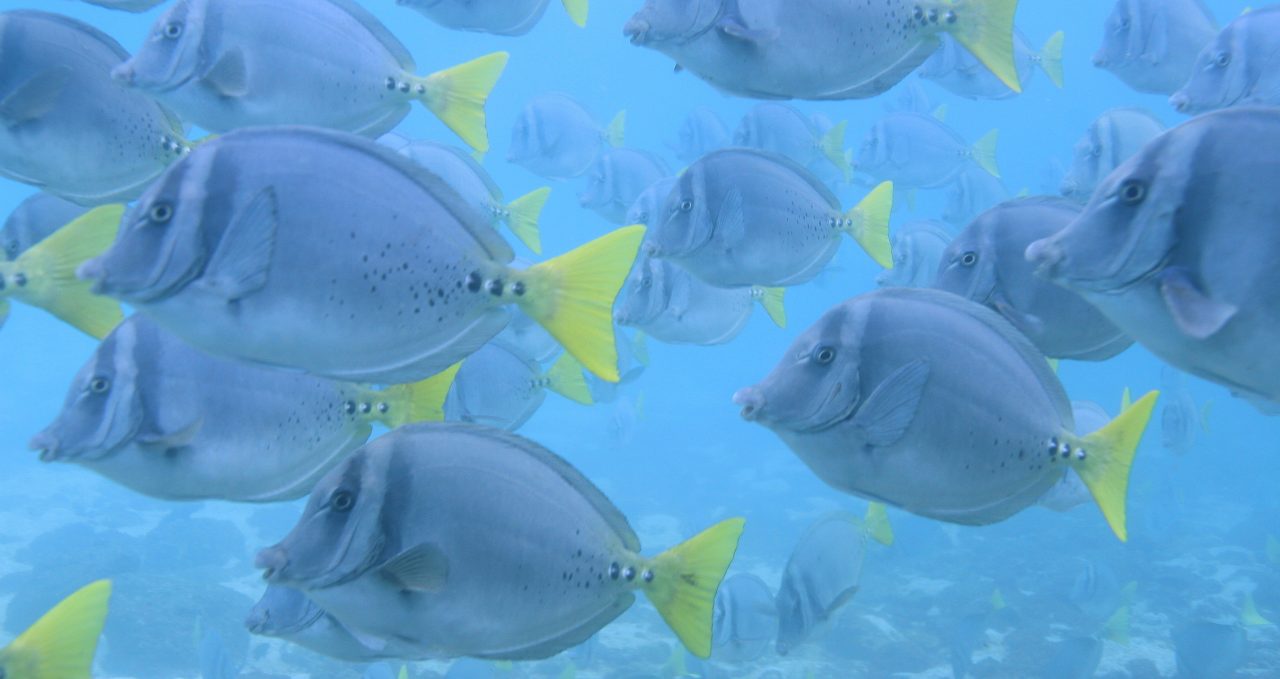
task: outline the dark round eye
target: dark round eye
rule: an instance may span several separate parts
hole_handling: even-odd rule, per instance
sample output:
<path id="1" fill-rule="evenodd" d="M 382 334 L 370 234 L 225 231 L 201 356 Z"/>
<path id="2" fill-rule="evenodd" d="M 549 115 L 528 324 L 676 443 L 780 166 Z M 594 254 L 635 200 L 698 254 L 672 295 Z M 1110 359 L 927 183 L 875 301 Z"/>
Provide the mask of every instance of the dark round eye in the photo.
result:
<path id="1" fill-rule="evenodd" d="M 176 22 L 172 22 L 165 25 L 163 29 L 163 33 L 166 38 L 173 39 L 180 37 L 183 31 L 183 24 Z"/>
<path id="2" fill-rule="evenodd" d="M 974 252 L 970 251 L 963 254 L 960 260 L 961 264 L 965 266 L 972 266 L 976 264 L 978 260 L 978 255 Z"/>
<path id="3" fill-rule="evenodd" d="M 334 511 L 344 513 L 350 511 L 354 505 L 355 501 L 352 493 L 345 490 L 337 490 L 332 495 L 329 502 L 330 506 Z"/>
<path id="4" fill-rule="evenodd" d="M 1216 65 L 1220 67 L 1224 67 L 1228 66 L 1231 62 L 1231 57 L 1230 53 L 1225 52 L 1221 52 L 1216 55 L 1215 61 Z"/>
<path id="5" fill-rule="evenodd" d="M 158 224 L 163 224 L 168 222 L 173 216 L 174 212 L 172 206 L 164 202 L 159 202 L 152 205 L 148 212 L 148 217 L 151 222 Z"/>
<path id="6" fill-rule="evenodd" d="M 1127 30 L 1130 26 L 1130 20 L 1127 16 L 1121 19 L 1119 24 L 1121 29 Z"/>
<path id="7" fill-rule="evenodd" d="M 1147 191 L 1147 187 L 1145 183 L 1139 180 L 1133 179 L 1125 181 L 1121 186 L 1119 194 L 1122 200 L 1129 204 L 1136 204 L 1142 202 L 1145 198 Z"/>
<path id="8" fill-rule="evenodd" d="M 679 204 L 679 209 L 684 212 L 688 212 L 692 209 L 693 205 L 693 201 L 689 199 L 685 199 Z"/>
<path id="9" fill-rule="evenodd" d="M 650 287 L 652 281 L 650 276 L 645 276 L 640 279 L 640 286 L 642 289 Z"/>
<path id="10" fill-rule="evenodd" d="M 102 394 L 107 392 L 110 388 L 111 384 L 108 378 L 100 376 L 95 376 L 90 381 L 88 387 L 91 392 L 97 394 Z"/>
<path id="11" fill-rule="evenodd" d="M 818 363 L 823 365 L 831 363 L 834 360 L 836 353 L 834 348 L 824 346 L 817 349 L 814 353 L 814 358 Z"/>

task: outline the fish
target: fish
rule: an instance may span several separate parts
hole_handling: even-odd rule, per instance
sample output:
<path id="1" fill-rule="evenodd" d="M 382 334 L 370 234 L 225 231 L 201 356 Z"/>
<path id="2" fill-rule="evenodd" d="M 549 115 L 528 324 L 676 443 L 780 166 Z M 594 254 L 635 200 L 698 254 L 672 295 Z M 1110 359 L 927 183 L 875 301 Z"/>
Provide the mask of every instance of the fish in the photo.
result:
<path id="1" fill-rule="evenodd" d="M 435 23 L 450 29 L 488 33 L 507 36 L 517 36 L 526 34 L 539 22 L 546 10 L 550 0 L 501 0 L 497 2 L 474 3 L 467 0 L 397 0 L 397 4 L 417 11 Z M 578 27 L 585 27 L 589 10 L 589 0 L 562 0 L 565 11 Z"/>
<path id="2" fill-rule="evenodd" d="M 637 382 L 647 369 L 649 361 L 647 338 L 642 332 L 636 332 L 629 337 L 620 327 L 615 327 L 615 350 L 618 357 L 618 368 L 619 380 L 615 382 L 603 380 L 592 374 L 587 374 L 586 378 L 593 402 L 597 404 L 615 402 L 623 386 Z"/>
<path id="3" fill-rule="evenodd" d="M 818 174 L 819 168 L 813 167 L 821 162 L 829 164 L 841 172 L 846 182 L 852 177 L 852 167 L 844 146 L 847 123 L 843 121 L 823 130 L 812 120 L 795 108 L 786 104 L 774 102 L 764 102 L 756 105 L 744 115 L 733 135 L 732 146 L 753 148 L 785 156 Z"/>
<path id="4" fill-rule="evenodd" d="M 57 604 L 8 645 L 0 649 L 0 675 L 8 679 L 52 679 L 89 677 L 100 634 L 105 623 L 112 586 L 110 580 L 98 580 L 78 590 Z"/>
<path id="5" fill-rule="evenodd" d="M 404 140 L 403 144 L 397 140 L 390 146 L 440 178 L 474 208 L 479 218 L 488 221 L 496 230 L 500 224 L 505 226 L 528 248 L 537 255 L 541 253 L 539 219 L 551 192 L 549 187 L 538 188 L 507 203 L 500 188 L 485 169 L 467 152 L 455 146 L 424 140 Z"/>
<path id="6" fill-rule="evenodd" d="M 374 422 L 392 427 L 409 422 L 444 419 L 443 406 L 457 367 L 416 384 L 394 386 L 380 390 L 213 356 L 191 347 L 144 316 L 135 315 L 124 321 L 106 338 L 72 381 L 60 415 L 29 442 L 42 461 L 76 463 L 139 493 L 165 500 L 217 499 L 246 502 L 272 502 L 303 498 L 324 474 L 371 437 Z"/>
<path id="7" fill-rule="evenodd" d="M 1103 643 L 1098 637 L 1073 636 L 1053 644 L 1056 648 L 1039 676 L 1045 679 L 1092 679 L 1101 661 L 1103 651 Z"/>
<path id="8" fill-rule="evenodd" d="M 235 679 L 240 676 L 241 666 L 230 657 L 220 634 L 214 629 L 208 629 L 201 640 L 199 648 L 199 659 L 201 675 L 201 679 Z"/>
<path id="9" fill-rule="evenodd" d="M 779 655 L 786 655 L 802 644 L 820 627 L 830 622 L 839 610 L 850 602 L 858 590 L 868 538 L 887 546 L 893 543 L 893 533 L 883 504 L 873 503 L 868 506 L 864 519 L 842 512 L 825 515 L 809 527 L 789 557 L 775 599 L 778 627 L 775 649 Z"/>
<path id="10" fill-rule="evenodd" d="M 1192 114 L 1229 107 L 1248 106 L 1280 106 L 1280 77 L 1276 73 L 1279 64 L 1273 48 L 1276 33 L 1280 28 L 1280 7 L 1272 5 L 1243 13 L 1226 26 L 1198 53 L 1186 83 L 1169 97 L 1170 106 L 1181 113 Z"/>
<path id="11" fill-rule="evenodd" d="M 377 137 L 391 130 L 409 113 L 413 101 L 420 102 L 473 149 L 488 151 L 484 104 L 507 63 L 507 52 L 496 52 L 426 76 L 415 76 L 416 65 L 410 53 L 375 17 L 352 0 L 279 0 L 246 5 L 235 0 L 179 0 L 156 20 L 146 41 L 132 57 L 125 56 L 109 73 L 116 82 L 170 106 L 183 120 L 218 134 L 249 126 L 311 125 Z M 296 21 L 302 11 L 309 19 L 305 22 Z"/>
<path id="12" fill-rule="evenodd" d="M 1185 84 L 1195 68 L 1196 55 L 1219 34 L 1217 22 L 1203 0 L 1117 0 L 1103 27 L 1102 43 L 1093 57 L 1093 64 L 1112 73 L 1131 88 L 1140 92 L 1169 95 Z"/>
<path id="13" fill-rule="evenodd" d="M 351 662 L 367 662 L 396 657 L 411 652 L 406 648 L 401 648 L 391 641 L 369 637 L 358 637 L 301 592 L 292 588 L 272 585 L 267 587 L 261 598 L 246 617 L 245 626 L 253 634 L 281 639 L 327 656 Z"/>
<path id="14" fill-rule="evenodd" d="M 677 134 L 677 141 L 667 144 L 679 160 L 685 163 L 691 163 L 707 153 L 730 145 L 732 138 L 730 131 L 714 110 L 705 106 L 699 106 L 690 110 L 682 122 Z"/>
<path id="15" fill-rule="evenodd" d="M 888 220 L 892 206 L 893 184 L 881 183 L 851 211 L 842 211 L 838 197 L 807 170 L 784 156 L 758 150 L 733 148 L 712 152 L 689 167 L 678 179 L 662 207 L 663 216 L 646 242 L 647 254 L 674 262 L 708 283 L 722 287 L 748 286 L 781 287 L 796 285 L 812 280 L 835 255 L 844 234 L 851 235 L 876 262 L 887 268 L 893 263 L 888 237 Z"/>
<path id="16" fill-rule="evenodd" d="M 1121 607 L 1127 605 L 1132 597 L 1133 585 L 1123 588 L 1112 569 L 1104 563 L 1096 563 L 1089 560 L 1079 559 L 1083 566 L 1074 579 L 1067 596 L 1067 601 L 1093 624 L 1100 624 L 1107 620 Z"/>
<path id="17" fill-rule="evenodd" d="M 946 203 L 941 216 L 943 220 L 953 225 L 962 227 L 969 224 L 973 219 L 990 208 L 1007 200 L 1011 197 L 1001 180 L 977 165 L 970 164 L 959 173 L 947 189 L 946 196 Z"/>
<path id="18" fill-rule="evenodd" d="M 620 110 L 606 127 L 599 125 L 588 111 L 576 100 L 568 95 L 559 93 L 546 93 L 535 97 L 527 102 L 517 117 L 512 129 L 507 161 L 546 178 L 566 179 L 580 176 L 587 172 L 603 149 L 621 147 L 625 139 L 626 112 Z"/>
<path id="19" fill-rule="evenodd" d="M 614 319 L 620 325 L 634 327 L 662 342 L 676 344 L 714 345 L 727 343 L 739 335 L 746 326 L 758 302 L 777 326 L 786 327 L 784 288 L 743 287 L 721 288 L 707 284 L 677 265 L 663 259 L 645 258 L 635 266 L 615 306 Z"/>
<path id="20" fill-rule="evenodd" d="M 1176 679 L 1225 679 L 1234 675 L 1237 668 L 1242 664 L 1247 646 L 1247 638 L 1244 628 L 1237 624 L 1225 624 L 1202 620 L 1182 624 L 1171 633 L 1175 649 Z"/>
<path id="21" fill-rule="evenodd" d="M 1079 205 L 1060 197 L 1028 197 L 1003 203 L 983 213 L 949 244 L 941 259 L 933 287 L 959 295 L 993 309 L 1020 331 L 1048 358 L 1101 361 L 1114 357 L 1129 347 L 1133 342 L 1094 306 L 1077 294 L 1038 277 L 1034 267 L 1026 260 L 1025 251 L 1030 243 L 1059 232 L 1081 214 Z"/>
<path id="22" fill-rule="evenodd" d="M 1208 431 L 1208 404 L 1204 407 L 1199 406 L 1187 386 L 1183 374 L 1175 369 L 1165 366 L 1161 369 L 1162 379 L 1162 392 L 1167 395 L 1161 409 L 1161 442 L 1163 447 L 1176 455 L 1185 456 L 1195 447 L 1198 429 Z"/>
<path id="23" fill-rule="evenodd" d="M 532 318 L 517 309 L 512 312 L 510 324 L 492 341 L 508 346 L 538 362 L 548 362 L 561 352 L 562 348 L 556 340 Z"/>
<path id="24" fill-rule="evenodd" d="M 766 583 L 757 576 L 747 573 L 737 573 L 725 579 L 716 593 L 713 624 L 712 657 L 718 662 L 743 663 L 758 659 L 776 639 L 778 631 L 778 615 L 774 601 L 774 593 Z"/>
<path id="25" fill-rule="evenodd" d="M 610 381 L 618 379 L 610 310 L 643 238 L 644 227 L 621 228 L 567 254 L 519 271 L 511 268 L 512 248 L 441 180 L 381 144 L 353 134 L 319 128 L 267 127 L 238 130 L 203 144 L 177 164 L 126 213 L 117 240 L 106 253 L 81 265 L 77 275 L 93 282 L 93 291 L 125 301 L 195 347 L 228 357 L 299 370 L 344 381 L 392 384 L 415 382 L 438 373 L 471 354 L 505 328 L 510 318 L 504 308 L 515 304 L 537 320 L 591 371 Z M 259 163 L 264 154 L 276 161 Z"/>
<path id="26" fill-rule="evenodd" d="M 817 0 L 798 7 L 778 0 L 750 3 L 729 0 L 649 0 L 628 20 L 622 32 L 635 45 L 659 51 L 723 93 L 758 99 L 862 99 L 877 96 L 899 83 L 938 48 L 942 34 L 951 34 L 1014 91 L 1020 91 L 1012 38 L 1017 0 L 966 0 L 958 3 L 935 0 L 891 0 L 855 6 L 841 0 Z"/>
<path id="27" fill-rule="evenodd" d="M 671 174 L 665 162 L 657 156 L 648 152 L 626 148 L 611 148 L 603 152 L 595 159 L 587 173 L 587 186 L 579 196 L 580 205 L 595 212 L 609 222 L 620 225 L 626 224 L 627 214 L 639 196 L 649 187 Z"/>
<path id="28" fill-rule="evenodd" d="M 172 112 L 142 94 L 121 89 L 110 77 L 110 70 L 129 55 L 113 38 L 91 26 L 66 16 L 30 10 L 0 12 L 0 61 L 5 64 L 0 80 L 0 175 L 88 207 L 134 199 L 175 160 L 189 151 L 191 145 L 184 137 L 182 124 Z"/>
<path id="29" fill-rule="evenodd" d="M 1010 98 L 1018 94 L 986 68 L 973 54 L 948 35 L 943 38 L 941 46 L 919 68 L 919 77 L 932 81 L 956 95 L 975 100 L 998 100 Z M 1050 36 L 1040 50 L 1035 50 L 1021 31 L 1015 29 L 1013 35 L 1014 62 L 1017 69 L 1019 82 L 1024 88 L 1031 79 L 1037 66 L 1043 70 L 1057 88 L 1062 89 L 1064 85 L 1063 54 L 1064 32 L 1059 31 Z"/>
<path id="30" fill-rule="evenodd" d="M 471 656 L 497 660 L 542 659 L 581 643 L 632 605 L 636 589 L 644 592 L 689 651 L 705 659 L 711 652 L 713 597 L 736 551 L 744 520 L 726 519 L 688 541 L 652 558 L 641 557 L 639 541 L 624 517 L 594 485 L 567 462 L 528 439 L 483 426 L 445 423 L 403 426 L 369 443 L 317 485 L 297 526 L 281 542 L 258 553 L 256 563 L 269 583 L 297 588 L 353 630 L 406 642 L 439 657 Z"/>
<path id="31" fill-rule="evenodd" d="M 116 301 L 92 293 L 90 285 L 76 278 L 76 271 L 82 264 L 106 250 L 115 236 L 124 205 L 107 205 L 90 210 L 22 252 L 12 261 L 0 260 L 0 327 L 5 323 L 10 311 L 10 300 L 18 301 L 44 310 L 91 337 L 103 338 L 124 318 L 120 306 Z"/>
<path id="32" fill-rule="evenodd" d="M 1037 501 L 1037 505 L 1058 512 L 1064 512 L 1093 501 L 1088 488 L 1074 470 L 1068 470 L 1059 481 Z M 1076 436 L 1086 436 L 1102 429 L 1112 420 L 1111 416 L 1104 407 L 1094 401 L 1072 401 L 1071 405 L 1072 409 Z"/>
<path id="33" fill-rule="evenodd" d="M 996 155 L 999 132 L 992 130 L 971 146 L 956 132 L 933 115 L 910 112 L 893 112 L 881 118 L 865 136 L 858 151 L 856 165 L 859 171 L 881 181 L 892 181 L 899 189 L 934 188 L 950 184 L 973 162 L 995 178 L 1000 178 Z"/>
<path id="34" fill-rule="evenodd" d="M 582 373 L 582 365 L 565 353 L 548 369 L 543 369 L 535 359 L 523 353 L 517 346 L 509 345 L 498 339 L 486 345 L 463 361 L 444 405 L 445 420 L 470 422 L 513 431 L 517 430 L 534 414 L 544 401 L 547 391 L 552 391 L 581 405 L 593 405 L 591 394 Z"/>
<path id="35" fill-rule="evenodd" d="M 1072 163 L 1061 183 L 1060 194 L 1081 203 L 1087 203 L 1097 185 L 1121 164 L 1166 130 L 1165 124 L 1143 108 L 1121 107 L 1107 110 L 1091 123 L 1088 129 L 1074 146 Z"/>
<path id="36" fill-rule="evenodd" d="M 891 237 L 892 267 L 884 270 L 876 277 L 876 284 L 880 287 L 927 287 L 933 282 L 943 253 L 954 236 L 946 223 L 934 220 L 919 220 L 904 224 L 893 232 Z"/>
<path id="37" fill-rule="evenodd" d="M 668 176 L 658 180 L 646 188 L 637 196 L 625 217 L 624 222 L 630 224 L 642 224 L 646 226 L 653 226 L 656 220 L 661 218 L 661 211 L 667 196 L 676 184 L 676 177 Z"/>
<path id="38" fill-rule="evenodd" d="M 91 4 L 109 9 L 121 10 L 129 12 L 138 13 L 147 11 L 163 3 L 166 0 L 84 0 Z"/>
<path id="39" fill-rule="evenodd" d="M 1088 485 L 1118 539 L 1126 540 L 1125 503 L 1128 470 L 1159 393 L 1148 393 L 1103 430 L 1082 438 L 1074 435 L 1070 402 L 1042 353 L 994 311 L 951 293 L 932 289 L 882 288 L 836 305 L 794 341 L 772 372 L 759 384 L 741 389 L 732 396 L 744 419 L 770 428 L 821 480 L 838 490 L 944 522 L 971 525 L 994 524 L 1032 505 L 1072 467 Z"/>
<path id="40" fill-rule="evenodd" d="M 58 230 L 84 214 L 88 208 L 47 193 L 39 192 L 25 199 L 11 212 L 0 231 L 0 256 L 9 261 L 16 260 L 20 255 Z"/>
<path id="41" fill-rule="evenodd" d="M 1280 146 L 1280 110 L 1265 108 L 1233 108 L 1202 115 L 1165 132 L 1120 166 L 1100 184 L 1081 215 L 1056 234 L 1030 244 L 1025 255 L 1037 268 L 1038 274 L 1083 296 L 1126 334 L 1167 363 L 1183 371 L 1225 386 L 1240 396 L 1263 402 L 1280 402 L 1280 356 L 1272 349 L 1280 338 L 1280 318 L 1270 311 L 1280 307 L 1280 274 L 1272 264 L 1280 250 L 1280 237 L 1257 225 L 1267 223 L 1280 208 L 1280 196 L 1267 189 Z M 1250 200 L 1205 200 L 1205 196 L 1250 196 Z"/>

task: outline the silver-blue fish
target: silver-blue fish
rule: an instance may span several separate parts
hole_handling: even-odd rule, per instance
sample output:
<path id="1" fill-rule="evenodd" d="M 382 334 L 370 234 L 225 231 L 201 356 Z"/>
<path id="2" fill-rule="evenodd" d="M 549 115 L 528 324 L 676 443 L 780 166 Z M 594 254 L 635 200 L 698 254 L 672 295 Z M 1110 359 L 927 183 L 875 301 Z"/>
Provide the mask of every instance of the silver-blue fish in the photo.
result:
<path id="1" fill-rule="evenodd" d="M 514 122 L 506 159 L 509 161 L 545 178 L 562 179 L 580 176 L 587 171 L 603 149 L 622 146 L 625 134 L 625 112 L 619 112 L 607 126 L 600 125 L 578 101 L 566 94 L 550 93 L 537 96 L 527 102 Z"/>
<path id="2" fill-rule="evenodd" d="M 877 275 L 876 284 L 881 287 L 926 287 L 933 283 L 944 250 L 955 236 L 946 223 L 933 220 L 919 220 L 896 227 L 891 236 L 893 266 Z"/>
<path id="3" fill-rule="evenodd" d="M 649 187 L 671 174 L 665 162 L 655 154 L 630 148 L 611 148 L 600 154 L 593 162 L 586 175 L 587 185 L 579 197 L 580 205 L 595 212 L 609 222 L 620 225 L 625 224 L 628 212 L 640 195 Z"/>
<path id="4" fill-rule="evenodd" d="M 994 177 L 1000 177 L 996 156 L 998 134 L 994 129 L 971 145 L 954 130 L 933 115 L 910 112 L 894 112 L 880 119 L 865 136 L 857 154 L 856 170 L 882 181 L 893 181 L 898 188 L 936 188 L 950 183 L 968 167 L 975 163 Z"/>
<path id="5" fill-rule="evenodd" d="M 22 201 L 9 215 L 0 231 L 0 256 L 11 261 L 62 227 L 84 214 L 88 208 L 40 191 Z"/>
<path id="6" fill-rule="evenodd" d="M 1103 27 L 1102 43 L 1093 58 L 1094 65 L 1111 72 L 1132 88 L 1140 92 L 1169 95 L 1184 84 L 1195 68 L 1196 56 L 1217 34 L 1218 26 L 1211 12 L 1202 0 L 1117 0 Z"/>
<path id="7" fill-rule="evenodd" d="M 1166 129 L 1162 122 L 1143 108 L 1121 107 L 1107 110 L 1093 121 L 1074 146 L 1072 163 L 1061 183 L 1060 194 L 1081 203 L 1087 203 L 1098 184 L 1120 165 Z"/>
<path id="8" fill-rule="evenodd" d="M 1280 32 L 1280 6 L 1271 5 L 1244 13 L 1225 26 L 1214 39 L 1205 45 L 1195 60 L 1187 82 L 1169 98 L 1170 104 L 1179 112 L 1191 114 L 1235 106 L 1280 106 L 1280 57 L 1275 48 L 1277 36 Z"/>

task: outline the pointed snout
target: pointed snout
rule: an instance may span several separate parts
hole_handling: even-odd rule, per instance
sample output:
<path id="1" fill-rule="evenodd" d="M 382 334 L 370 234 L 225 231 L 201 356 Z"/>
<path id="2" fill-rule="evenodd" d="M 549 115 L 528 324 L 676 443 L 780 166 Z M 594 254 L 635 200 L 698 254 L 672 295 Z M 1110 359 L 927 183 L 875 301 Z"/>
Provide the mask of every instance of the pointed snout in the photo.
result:
<path id="1" fill-rule="evenodd" d="M 280 579 L 281 573 L 289 564 L 288 553 L 278 545 L 261 550 L 255 558 L 255 567 L 263 570 L 263 579 L 269 582 L 273 582 Z"/>
<path id="2" fill-rule="evenodd" d="M 764 395 L 757 387 L 745 387 L 737 391 L 732 398 L 732 402 L 742 407 L 740 413 L 742 418 L 748 421 L 755 421 L 759 418 L 766 403 Z"/>
<path id="3" fill-rule="evenodd" d="M 1030 243 L 1025 252 L 1025 256 L 1028 262 L 1036 265 L 1036 273 L 1043 278 L 1050 279 L 1056 278 L 1061 264 L 1064 258 L 1063 248 L 1054 238 L 1046 238 Z"/>
<path id="4" fill-rule="evenodd" d="M 59 459 L 59 453 L 60 443 L 56 436 L 46 430 L 38 433 L 32 437 L 28 443 L 28 449 L 39 452 L 39 459 L 44 462 L 51 462 Z"/>
<path id="5" fill-rule="evenodd" d="M 1190 99 L 1184 92 L 1180 91 L 1173 94 L 1169 99 L 1170 105 L 1177 111 L 1181 113 L 1188 113 L 1190 106 Z"/>
<path id="6" fill-rule="evenodd" d="M 94 294 L 104 294 L 107 292 L 106 283 L 107 272 L 101 257 L 96 257 L 80 264 L 76 271 L 76 277 L 83 281 L 91 282 L 93 287 L 91 289 Z"/>
<path id="7" fill-rule="evenodd" d="M 135 71 L 131 63 L 127 61 L 118 65 L 112 69 L 111 74 L 112 79 L 119 84 L 127 87 L 135 85 Z"/>
<path id="8" fill-rule="evenodd" d="M 244 623 L 246 628 L 253 634 L 261 634 L 270 621 L 270 615 L 268 610 L 264 608 L 259 608 L 255 607 L 247 616 Z"/>
<path id="9" fill-rule="evenodd" d="M 648 33 L 651 27 L 649 23 L 638 15 L 631 17 L 624 26 L 623 32 L 633 45 L 644 45 L 647 41 Z"/>
<path id="10" fill-rule="evenodd" d="M 1093 55 L 1092 60 L 1093 65 L 1098 68 L 1106 68 L 1108 64 L 1105 54 L 1100 50 Z"/>

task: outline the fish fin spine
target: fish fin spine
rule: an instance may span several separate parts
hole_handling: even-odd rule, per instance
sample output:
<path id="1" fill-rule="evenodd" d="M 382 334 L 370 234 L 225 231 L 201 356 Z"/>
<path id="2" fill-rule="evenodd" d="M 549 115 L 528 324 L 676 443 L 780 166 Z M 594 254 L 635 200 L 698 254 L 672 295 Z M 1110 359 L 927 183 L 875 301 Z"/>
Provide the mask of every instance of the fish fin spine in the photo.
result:
<path id="1" fill-rule="evenodd" d="M 787 319 L 784 298 L 786 289 L 781 287 L 766 287 L 756 286 L 752 288 L 752 296 L 758 301 L 769 317 L 779 328 L 786 328 Z"/>
<path id="2" fill-rule="evenodd" d="M 418 382 L 391 386 L 380 392 L 375 392 L 372 398 L 390 402 L 388 412 L 380 413 L 375 409 L 374 417 L 390 428 L 417 422 L 444 421 L 444 404 L 461 365 L 460 361 L 432 376 Z"/>
<path id="3" fill-rule="evenodd" d="M 973 159 L 982 169 L 997 179 L 1001 177 L 997 157 L 999 131 L 993 129 L 978 140 L 971 149 Z"/>
<path id="4" fill-rule="evenodd" d="M 1040 53 L 1039 63 L 1042 69 L 1058 89 L 1063 89 L 1065 81 L 1064 77 L 1063 54 L 1065 35 L 1064 31 L 1056 31 L 1046 42 Z"/>
<path id="5" fill-rule="evenodd" d="M 25 287 L 9 287 L 13 297 L 44 309 L 78 329 L 96 338 L 102 339 L 124 319 L 119 303 L 110 298 L 92 294 L 91 283 L 77 279 L 76 270 L 84 262 L 105 252 L 115 239 L 125 209 L 124 205 L 114 204 L 94 208 L 61 228 L 32 247 L 6 266 L 16 273 L 25 273 L 27 280 Z"/>
<path id="6" fill-rule="evenodd" d="M 584 377 L 582 364 L 570 354 L 565 352 L 554 362 L 547 372 L 548 388 L 556 393 L 582 405 L 593 405 L 593 401 L 589 387 Z"/>
<path id="7" fill-rule="evenodd" d="M 603 139 L 610 147 L 617 148 L 622 146 L 625 141 L 625 135 L 627 116 L 626 109 L 618 111 L 602 133 Z"/>
<path id="8" fill-rule="evenodd" d="M 589 9 L 589 0 L 562 0 L 563 7 L 575 25 L 581 28 L 585 28 L 588 19 Z"/>

